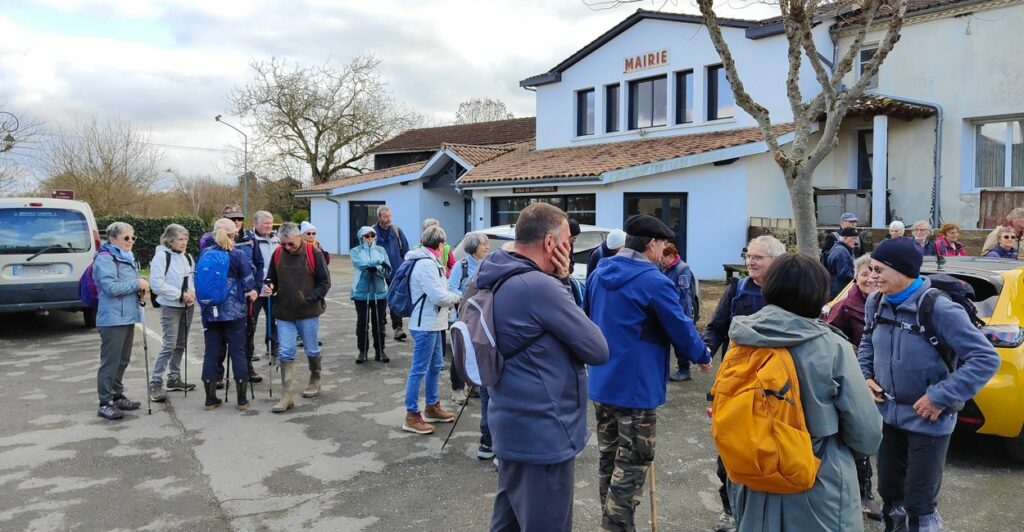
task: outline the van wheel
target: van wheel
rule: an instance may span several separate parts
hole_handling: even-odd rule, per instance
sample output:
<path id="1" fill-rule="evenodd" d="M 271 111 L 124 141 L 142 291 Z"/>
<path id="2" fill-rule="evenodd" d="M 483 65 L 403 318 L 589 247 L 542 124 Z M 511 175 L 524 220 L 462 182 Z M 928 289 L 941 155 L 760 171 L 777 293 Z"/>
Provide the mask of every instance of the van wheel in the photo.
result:
<path id="1" fill-rule="evenodd" d="M 1004 441 L 1005 450 L 1010 457 L 1012 459 L 1019 462 L 1024 462 L 1024 434 L 1015 438 L 1009 438 Z"/>
<path id="2" fill-rule="evenodd" d="M 97 310 L 92 308 L 83 310 L 83 314 L 84 322 L 86 328 L 95 328 L 96 324 L 96 318 Z"/>

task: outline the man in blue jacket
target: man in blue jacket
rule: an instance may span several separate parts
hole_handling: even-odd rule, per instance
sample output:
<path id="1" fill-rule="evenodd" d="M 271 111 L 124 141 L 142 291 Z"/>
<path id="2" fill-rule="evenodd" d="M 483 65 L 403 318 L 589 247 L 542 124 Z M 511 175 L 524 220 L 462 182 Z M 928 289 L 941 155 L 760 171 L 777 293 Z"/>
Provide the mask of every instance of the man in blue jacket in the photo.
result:
<path id="1" fill-rule="evenodd" d="M 627 220 L 624 228 L 627 235 L 624 248 L 614 256 L 601 261 L 587 284 L 586 311 L 608 339 L 610 350 L 608 363 L 590 369 L 591 382 L 590 397 L 595 403 L 599 452 L 599 489 L 602 505 L 602 529 L 634 531 L 634 514 L 641 495 L 648 467 L 654 458 L 657 407 L 665 402 L 671 346 L 706 372 L 710 369 L 711 355 L 695 328 L 693 321 L 683 311 L 676 288 L 658 268 L 666 243 L 674 238 L 674 232 L 658 219 L 647 215 L 636 215 Z"/>
<path id="2" fill-rule="evenodd" d="M 382 205 L 377 208 L 377 222 L 372 228 L 377 236 L 377 245 L 386 250 L 391 268 L 387 275 L 386 282 L 390 287 L 394 273 L 398 271 L 405 259 L 405 255 L 410 249 L 409 243 L 403 231 L 396 225 L 392 224 L 392 211 L 387 205 Z M 390 311 L 395 341 L 404 341 L 407 337 L 403 329 L 403 317 L 394 312 Z M 386 326 L 386 316 L 383 321 L 382 326 Z"/>
<path id="3" fill-rule="evenodd" d="M 586 396 L 588 385 L 586 365 L 602 365 L 608 358 L 608 345 L 601 332 L 572 300 L 568 282 L 572 260 L 569 254 L 569 228 L 566 213 L 546 203 L 534 203 L 521 212 L 516 224 L 514 251 L 497 250 L 481 263 L 475 280 L 478 288 L 487 289 L 506 279 L 494 294 L 493 311 L 497 347 L 507 357 L 500 380 L 489 389 L 488 424 L 493 437 L 493 450 L 499 460 L 497 489 L 490 530 L 549 531 L 570 531 L 572 527 L 575 458 L 584 448 L 589 437 L 586 422 Z"/>
<path id="4" fill-rule="evenodd" d="M 946 452 L 960 406 L 972 398 L 994 375 L 1000 364 L 1000 358 L 992 345 L 971 322 L 965 310 L 946 296 L 935 301 L 930 320 L 919 316 L 919 305 L 931 287 L 929 280 L 919 275 L 923 259 L 912 238 L 897 238 L 882 242 L 871 254 L 872 277 L 877 283 L 879 291 L 867 300 L 865 309 L 866 327 L 859 349 L 859 361 L 868 386 L 883 418 L 883 438 L 878 453 L 878 490 L 883 502 L 884 531 L 940 531 L 942 527 L 937 502 Z M 952 349 L 958 362 L 951 371 L 929 339 L 934 334 L 940 344 Z"/>

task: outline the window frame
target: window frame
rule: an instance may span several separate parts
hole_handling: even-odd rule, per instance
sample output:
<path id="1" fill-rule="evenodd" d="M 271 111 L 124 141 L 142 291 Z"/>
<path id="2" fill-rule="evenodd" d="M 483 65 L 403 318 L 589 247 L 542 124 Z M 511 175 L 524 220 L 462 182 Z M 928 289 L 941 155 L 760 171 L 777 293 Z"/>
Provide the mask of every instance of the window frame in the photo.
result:
<path id="1" fill-rule="evenodd" d="M 719 85 L 717 72 L 725 72 L 723 63 L 722 64 L 709 65 L 705 68 L 706 80 L 706 112 L 707 120 L 711 121 L 731 119 L 735 118 L 736 113 L 735 96 L 733 96 L 733 113 L 728 116 L 718 116 L 720 104 L 719 99 Z M 731 87 L 728 86 L 727 79 L 724 84 L 731 93 Z"/>
<path id="2" fill-rule="evenodd" d="M 858 65 L 857 70 L 858 76 L 858 80 L 862 78 L 865 64 L 871 60 L 877 52 L 878 48 L 878 44 L 871 44 L 862 46 L 858 53 Z M 874 74 L 876 75 L 865 85 L 865 90 L 870 90 L 878 88 L 880 70 Z M 870 53 L 870 55 L 866 60 L 864 57 L 864 53 Z"/>
<path id="3" fill-rule="evenodd" d="M 605 113 L 604 128 L 604 133 L 616 133 L 621 131 L 621 84 L 619 83 L 609 84 L 604 86 L 604 95 L 605 101 L 604 109 Z M 614 91 L 614 98 L 609 94 Z"/>
<path id="4" fill-rule="evenodd" d="M 574 129 L 576 137 L 594 136 L 596 129 L 596 92 L 593 86 L 575 91 L 575 122 Z"/>
<path id="5" fill-rule="evenodd" d="M 627 90 L 627 104 L 628 108 L 627 125 L 628 131 L 633 131 L 658 127 L 668 126 L 668 77 L 667 73 L 649 76 L 628 81 Z M 650 125 L 638 125 L 639 113 L 634 111 L 638 108 L 633 103 L 638 101 L 639 85 L 650 82 L 651 112 L 651 121 Z M 655 123 L 657 104 L 654 97 L 655 93 L 655 86 L 654 82 L 661 79 L 665 84 L 663 107 L 664 115 L 664 122 L 660 123 Z"/>
<path id="6" fill-rule="evenodd" d="M 696 111 L 693 104 L 694 90 L 694 73 L 693 69 L 687 69 L 674 72 L 673 77 L 675 85 L 675 93 L 674 125 L 693 124 L 696 120 Z M 680 83 L 684 80 L 688 80 L 688 83 Z M 686 119 L 689 114 L 690 120 Z"/>
<path id="7" fill-rule="evenodd" d="M 1024 188 L 1024 161 L 1021 162 L 1020 185 L 1013 185 L 1013 124 L 1021 123 L 1021 147 L 1024 151 L 1024 114 L 993 119 L 975 120 L 971 122 L 972 130 L 971 171 L 971 188 L 976 191 L 993 188 Z M 979 185 L 978 164 L 978 151 L 981 134 L 980 128 L 989 124 L 1005 124 L 1005 132 L 1003 138 L 1003 179 L 1001 184 L 990 186 L 983 186 Z"/>

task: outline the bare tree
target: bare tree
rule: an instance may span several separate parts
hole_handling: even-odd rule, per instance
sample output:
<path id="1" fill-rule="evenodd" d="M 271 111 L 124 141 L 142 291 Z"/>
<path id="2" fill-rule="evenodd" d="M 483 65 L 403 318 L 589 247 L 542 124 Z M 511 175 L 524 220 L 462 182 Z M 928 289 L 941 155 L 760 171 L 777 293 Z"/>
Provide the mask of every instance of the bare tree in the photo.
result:
<path id="1" fill-rule="evenodd" d="M 785 148 L 780 145 L 768 110 L 753 99 L 745 89 L 729 47 L 723 36 L 712 0 L 696 0 L 712 42 L 722 61 L 736 104 L 756 120 L 775 161 L 782 171 L 790 195 L 799 251 L 818 254 L 817 224 L 813 194 L 813 175 L 817 167 L 838 143 L 838 134 L 845 114 L 860 96 L 900 37 L 908 0 L 779 0 L 777 4 L 781 12 L 781 20 L 788 43 L 786 90 L 795 125 L 795 139 Z M 845 16 L 858 29 L 853 40 L 834 68 L 829 69 L 822 60 L 813 38 L 812 28 L 819 22 L 826 11 L 835 15 L 843 7 L 855 7 L 855 11 Z M 863 64 L 861 76 L 851 87 L 843 88 L 843 80 L 855 66 L 868 31 L 885 28 L 885 34 L 871 60 Z M 821 89 L 818 93 L 806 99 L 799 86 L 800 68 L 805 60 L 811 65 Z M 610 0 L 594 2 L 594 9 L 604 9 L 641 0 Z M 822 120 L 819 137 L 813 140 Z"/>
<path id="2" fill-rule="evenodd" d="M 328 63 L 315 67 L 302 67 L 274 58 L 267 62 L 253 60 L 250 65 L 256 78 L 246 86 L 233 90 L 230 97 L 234 109 L 254 132 L 250 145 L 261 145 L 265 150 L 306 164 L 313 184 L 322 183 L 344 172 L 361 173 L 369 169 L 365 151 L 401 131 L 414 127 L 422 120 L 420 116 L 395 100 L 377 71 L 380 61 L 371 55 L 361 55 L 338 71 Z"/>
<path id="3" fill-rule="evenodd" d="M 102 123 L 93 118 L 88 121 L 79 123 L 73 129 L 60 129 L 51 138 L 44 164 L 48 176 L 40 183 L 47 188 L 65 188 L 74 190 L 77 198 L 89 203 L 98 215 L 130 211 L 145 200 L 158 181 L 163 153 L 149 143 L 149 135 L 133 128 L 129 123 L 117 121 Z"/>
<path id="4" fill-rule="evenodd" d="M 30 179 L 34 174 L 33 169 L 35 160 L 43 144 L 42 129 L 42 124 L 25 116 L 12 113 L 13 117 L 6 115 L 0 114 L 0 137 L 10 135 L 13 142 L 8 149 L 4 139 L 0 139 L 0 195 L 21 193 L 28 188 Z M 10 113 L 0 107 L 0 111 Z"/>
<path id="5" fill-rule="evenodd" d="M 460 103 L 454 122 L 456 124 L 466 124 L 509 119 L 514 118 L 513 114 L 509 112 L 505 104 L 500 99 L 482 98 L 473 98 Z"/>
<path id="6" fill-rule="evenodd" d="M 231 183 L 220 182 L 208 175 L 183 175 L 171 169 L 167 169 L 173 179 L 173 189 L 180 200 L 192 215 L 204 217 L 213 217 L 219 215 L 225 204 L 236 203 L 240 193 L 240 188 Z"/>

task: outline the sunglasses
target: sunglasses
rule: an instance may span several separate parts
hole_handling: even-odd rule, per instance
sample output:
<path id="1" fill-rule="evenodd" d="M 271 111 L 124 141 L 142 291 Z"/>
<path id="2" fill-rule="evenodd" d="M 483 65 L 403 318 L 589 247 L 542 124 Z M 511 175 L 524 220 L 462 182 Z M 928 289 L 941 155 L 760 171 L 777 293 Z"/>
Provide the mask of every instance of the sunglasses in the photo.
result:
<path id="1" fill-rule="evenodd" d="M 137 237 L 129 235 L 127 235 L 123 237 L 123 240 L 130 242 L 136 241 L 137 239 Z"/>
<path id="2" fill-rule="evenodd" d="M 882 274 L 885 270 L 886 269 L 881 266 L 870 266 L 869 265 L 868 270 L 873 272 L 877 274 Z"/>
<path id="3" fill-rule="evenodd" d="M 318 234 L 315 232 L 307 232 L 306 235 L 315 236 Z"/>
<path id="4" fill-rule="evenodd" d="M 240 218 L 230 218 L 232 221 L 236 222 L 240 222 L 244 221 L 244 218 L 242 217 L 238 217 Z"/>
<path id="5" fill-rule="evenodd" d="M 372 233 L 368 233 L 363 236 L 364 239 L 371 239 L 376 238 L 376 235 Z"/>

